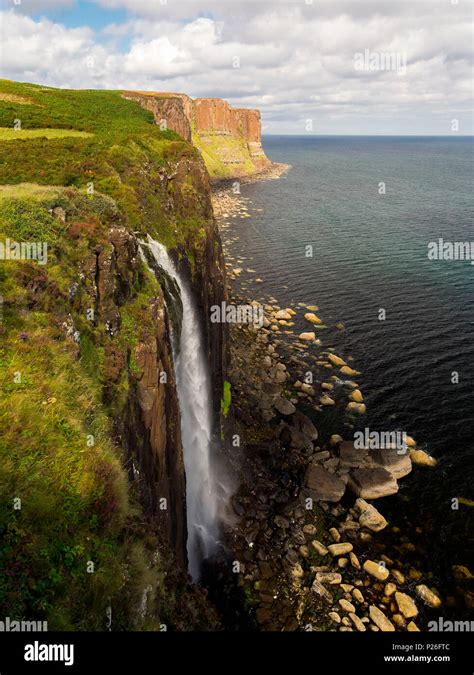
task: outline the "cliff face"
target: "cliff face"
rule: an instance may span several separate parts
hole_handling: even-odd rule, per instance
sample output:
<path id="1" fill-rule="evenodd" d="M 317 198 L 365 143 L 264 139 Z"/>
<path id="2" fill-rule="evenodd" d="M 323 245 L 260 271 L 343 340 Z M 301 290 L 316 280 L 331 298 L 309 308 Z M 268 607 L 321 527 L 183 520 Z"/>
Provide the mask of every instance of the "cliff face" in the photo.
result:
<path id="1" fill-rule="evenodd" d="M 170 252 L 178 268 L 187 278 L 193 291 L 201 319 L 201 323 L 207 346 L 207 355 L 210 368 L 216 428 L 219 413 L 224 381 L 227 372 L 228 354 L 228 337 L 227 324 L 210 321 L 211 307 L 227 300 L 227 289 L 225 279 L 225 264 L 220 236 L 212 207 L 209 177 L 203 161 L 200 159 L 182 160 L 174 166 L 173 177 L 168 183 L 167 189 L 172 199 L 171 208 L 178 217 L 190 210 L 199 218 L 204 225 L 201 237 L 196 237 L 194 232 Z M 189 191 L 188 184 L 191 179 L 193 190 Z"/>
<path id="2" fill-rule="evenodd" d="M 124 96 L 139 103 L 145 108 L 153 112 L 156 123 L 176 132 L 186 139 L 191 141 L 200 150 L 211 178 L 227 178 L 247 176 L 262 170 L 269 162 L 264 153 L 261 142 L 261 123 L 259 110 L 234 108 L 226 101 L 218 98 L 199 98 L 194 100 L 183 94 L 140 92 L 125 92 Z"/>
<path id="3" fill-rule="evenodd" d="M 181 270 L 186 273 L 201 314 L 212 375 L 216 429 L 227 360 L 226 325 L 209 323 L 210 306 L 226 299 L 222 249 L 210 201 L 209 177 L 202 158 L 193 146 L 153 125 L 164 109 L 185 137 L 190 134 L 190 98 L 171 95 L 159 109 L 151 98 L 139 97 L 142 107 L 114 92 L 69 92 L 0 81 L 0 91 L 17 94 L 28 91 L 33 104 L 23 113 L 7 97 L 0 102 L 0 120 L 4 126 L 21 114 L 24 128 L 67 127 L 73 119 L 76 127 L 91 132 L 88 139 L 47 141 L 41 138 L 15 142 L 4 148 L 0 179 L 0 239 L 48 241 L 50 264 L 40 268 L 34 261 L 14 261 L 0 274 L 0 291 L 3 299 L 0 329 L 4 354 L 0 382 L 6 433 L 0 445 L 0 460 L 5 469 L 0 478 L 0 528 L 7 529 L 6 556 L 0 559 L 0 609 L 6 615 L 36 616 L 41 602 L 41 615 L 53 629 L 105 629 L 106 606 L 112 605 L 114 629 L 152 628 L 163 623 L 181 630 L 217 625 L 206 598 L 188 583 L 186 573 L 186 482 L 168 312 L 160 282 L 148 271 L 139 254 L 139 243 L 148 234 L 165 245 Z M 21 525 L 11 528 L 11 499 L 22 494 Z M 86 560 L 93 560 L 99 572 L 95 585 L 87 571 Z M 23 379 L 20 386 L 10 385 L 19 371 Z"/>
<path id="4" fill-rule="evenodd" d="M 147 92 L 125 92 L 123 96 L 129 100 L 138 102 L 146 109 L 153 113 L 157 124 L 162 128 L 168 128 L 176 132 L 186 141 L 191 142 L 192 138 L 192 127 L 193 107 L 192 100 L 184 94 L 165 94 L 157 95 Z"/>

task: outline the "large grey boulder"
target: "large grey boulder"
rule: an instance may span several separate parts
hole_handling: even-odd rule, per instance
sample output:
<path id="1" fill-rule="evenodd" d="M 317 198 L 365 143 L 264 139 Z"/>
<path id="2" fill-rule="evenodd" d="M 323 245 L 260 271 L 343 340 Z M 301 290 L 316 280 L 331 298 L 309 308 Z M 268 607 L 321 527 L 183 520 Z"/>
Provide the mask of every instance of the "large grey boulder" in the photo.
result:
<path id="1" fill-rule="evenodd" d="M 402 478 L 411 472 L 412 468 L 412 463 L 408 450 L 403 453 L 395 448 L 388 448 L 384 449 L 371 450 L 370 457 L 373 463 L 384 468 L 396 479 Z"/>
<path id="2" fill-rule="evenodd" d="M 308 467 L 305 479 L 306 492 L 308 496 L 317 501 L 334 502 L 339 502 L 345 491 L 346 487 L 345 483 L 336 476 L 317 464 L 313 464 Z"/>
<path id="3" fill-rule="evenodd" d="M 287 399 L 281 396 L 279 396 L 274 400 L 273 405 L 278 412 L 283 415 L 289 415 L 293 414 L 296 410 L 295 406 Z"/>
<path id="4" fill-rule="evenodd" d="M 354 447 L 354 443 L 351 441 L 343 441 L 339 447 L 339 454 L 342 467 L 360 468 L 366 465 L 369 460 L 369 453 L 368 449 L 361 448 L 361 449 Z"/>
<path id="5" fill-rule="evenodd" d="M 396 480 L 389 471 L 381 467 L 375 468 L 362 468 L 352 470 L 349 475 L 348 486 L 355 495 L 364 499 L 375 499 L 395 494 L 398 490 L 398 484 Z"/>

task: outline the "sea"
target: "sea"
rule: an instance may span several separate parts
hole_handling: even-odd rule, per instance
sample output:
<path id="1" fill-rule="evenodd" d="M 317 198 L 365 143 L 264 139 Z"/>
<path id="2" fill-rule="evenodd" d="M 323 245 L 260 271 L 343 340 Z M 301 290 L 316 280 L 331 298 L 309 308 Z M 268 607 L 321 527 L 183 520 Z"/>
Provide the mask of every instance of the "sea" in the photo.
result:
<path id="1" fill-rule="evenodd" d="M 451 591 L 452 565 L 473 565 L 474 493 L 474 240 L 473 211 L 474 143 L 472 137 L 264 136 L 263 147 L 270 160 L 290 164 L 292 168 L 279 179 L 250 183 L 241 187 L 242 196 L 249 199 L 250 218 L 233 218 L 227 235 L 229 252 L 245 260 L 239 281 L 254 298 L 275 297 L 283 308 L 303 303 L 319 306 L 317 314 L 327 327 L 318 331 L 324 347 L 330 346 L 362 374 L 357 378 L 368 410 L 358 426 L 372 430 L 403 430 L 415 438 L 419 446 L 439 460 L 436 469 L 418 468 L 402 481 L 399 494 L 377 504 L 399 531 L 417 539 L 416 546 L 442 590 Z M 294 331 L 312 330 L 299 311 Z M 459 245 L 468 242 L 472 250 Z"/>

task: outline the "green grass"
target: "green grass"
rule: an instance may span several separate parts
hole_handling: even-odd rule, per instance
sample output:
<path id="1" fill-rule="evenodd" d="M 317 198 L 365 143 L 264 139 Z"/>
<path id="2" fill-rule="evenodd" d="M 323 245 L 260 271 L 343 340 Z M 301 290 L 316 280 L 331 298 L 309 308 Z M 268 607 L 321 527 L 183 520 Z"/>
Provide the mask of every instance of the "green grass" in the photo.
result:
<path id="1" fill-rule="evenodd" d="M 176 246 L 185 242 L 189 234 L 188 221 L 200 228 L 206 217 L 197 199 L 180 209 L 170 210 L 166 192 L 177 190 L 172 181 L 167 185 L 166 176 L 174 173 L 176 160 L 197 159 L 197 151 L 172 131 L 163 131 L 155 124 L 152 113 L 141 108 L 138 104 L 124 99 L 118 91 L 62 90 L 0 80 L 0 127 L 4 128 L 8 137 L 22 139 L 21 143 L 11 143 L 0 135 L 0 185 L 31 183 L 41 185 L 70 186 L 85 190 L 89 187 L 114 199 L 130 229 L 144 229 L 169 246 Z M 21 97 L 29 100 L 35 105 L 23 105 L 8 98 Z M 16 119 L 20 121 L 22 131 L 16 132 L 12 129 Z"/>
<path id="2" fill-rule="evenodd" d="M 23 184 L 7 185 L 0 185 L 0 200 L 5 199 L 20 199 L 27 198 L 43 200 L 50 197 L 54 200 L 56 200 L 64 189 L 60 186 L 39 185 L 32 183 L 21 183 Z"/>
<path id="3" fill-rule="evenodd" d="M 5 141 L 16 141 L 34 138 L 44 138 L 51 139 L 71 137 L 87 138 L 93 135 L 83 131 L 68 130 L 66 129 L 16 129 L 0 127 L 0 140 Z"/>
<path id="4" fill-rule="evenodd" d="M 201 136 L 193 127 L 193 144 L 198 148 L 201 153 L 210 176 L 213 178 L 229 178 L 235 176 L 237 172 L 244 174 L 250 174 L 255 172 L 257 168 L 253 163 L 250 157 L 247 145 L 243 138 L 238 138 L 221 135 L 211 136 L 213 135 Z M 227 157 L 233 159 L 233 164 L 227 164 L 222 160 Z"/>
<path id="5" fill-rule="evenodd" d="M 221 411 L 224 418 L 227 417 L 230 407 L 232 398 L 231 393 L 231 383 L 226 380 L 225 379 L 223 387 L 223 397 L 221 403 Z"/>

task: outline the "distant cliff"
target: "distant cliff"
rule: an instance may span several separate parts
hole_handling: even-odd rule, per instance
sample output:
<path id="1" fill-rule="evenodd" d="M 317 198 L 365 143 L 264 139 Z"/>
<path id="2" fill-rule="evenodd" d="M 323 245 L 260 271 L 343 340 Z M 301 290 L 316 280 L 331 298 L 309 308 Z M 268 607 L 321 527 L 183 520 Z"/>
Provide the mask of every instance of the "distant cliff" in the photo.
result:
<path id="1" fill-rule="evenodd" d="M 145 108 L 153 112 L 156 122 L 161 128 L 175 131 L 186 140 L 190 141 L 200 150 L 211 178 L 226 178 L 246 176 L 259 172 L 270 163 L 263 150 L 261 142 L 261 130 L 260 111 L 253 109 L 233 108 L 227 101 L 217 98 L 199 98 L 194 100 L 185 94 L 150 92 L 124 92 L 124 97 L 138 102 Z"/>

